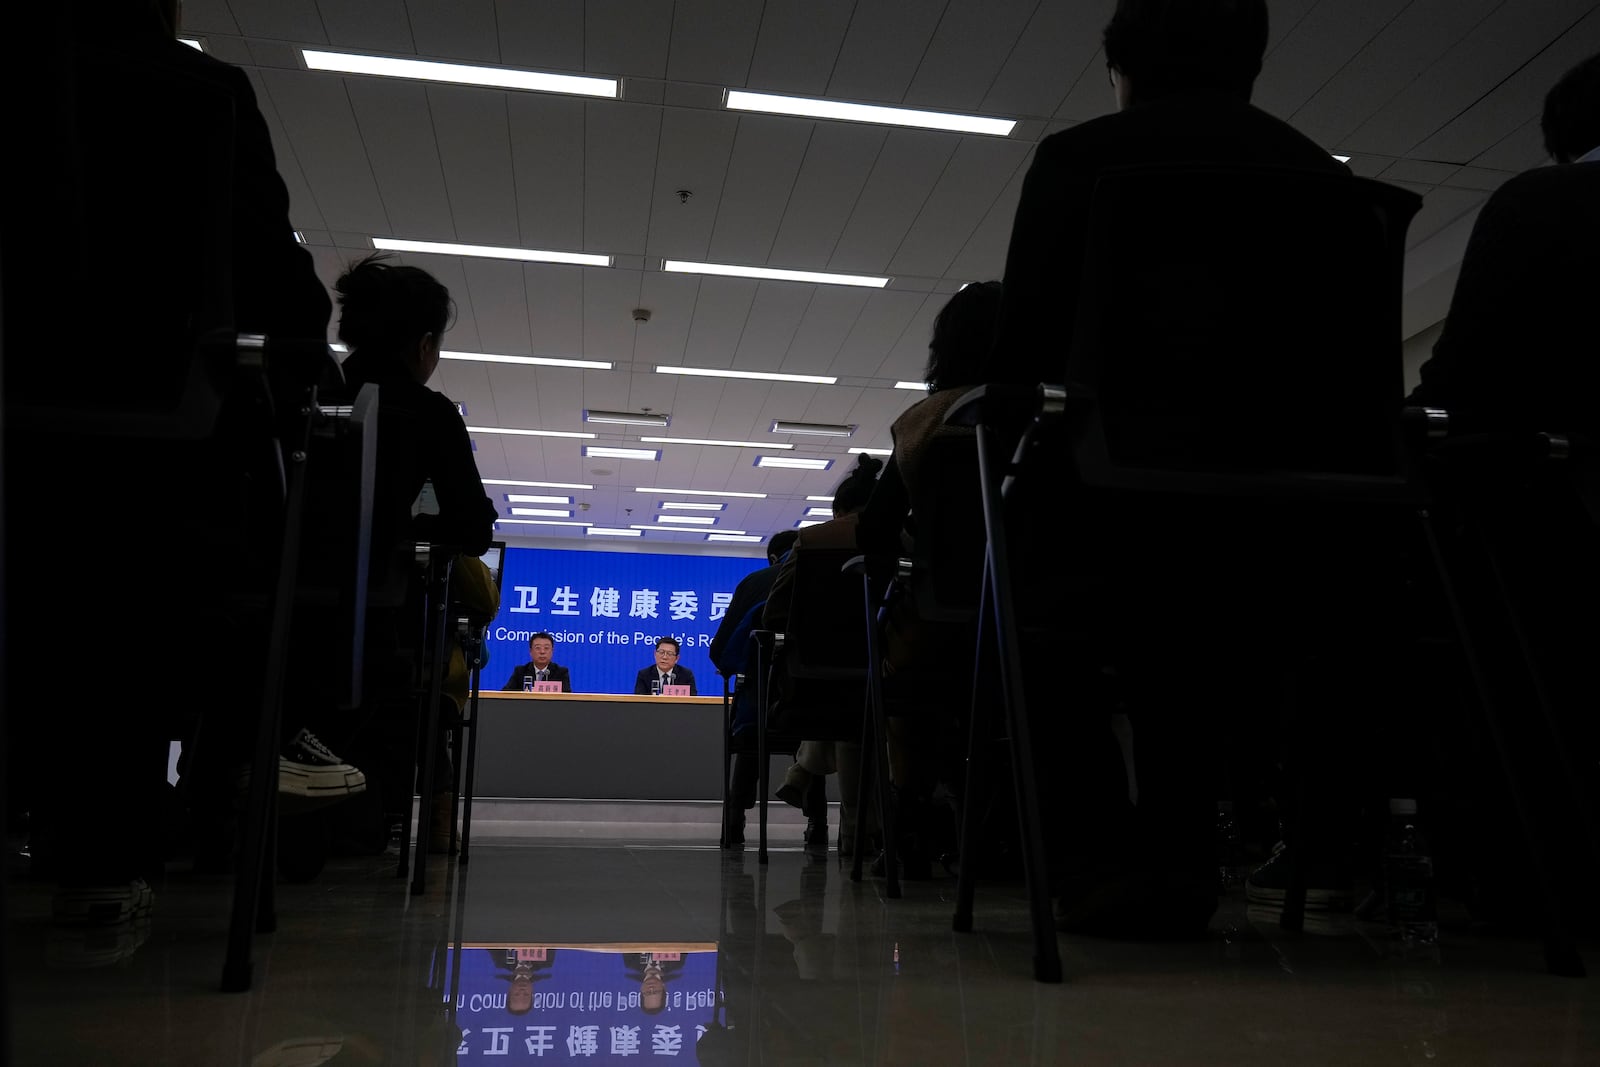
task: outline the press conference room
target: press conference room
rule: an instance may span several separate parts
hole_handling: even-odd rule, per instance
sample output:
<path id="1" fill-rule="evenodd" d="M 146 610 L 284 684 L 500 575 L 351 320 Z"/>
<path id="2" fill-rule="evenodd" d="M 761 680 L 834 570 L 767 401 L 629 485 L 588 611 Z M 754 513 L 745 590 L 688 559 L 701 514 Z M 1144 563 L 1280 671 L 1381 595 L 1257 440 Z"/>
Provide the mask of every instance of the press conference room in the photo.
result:
<path id="1" fill-rule="evenodd" d="M 6 123 L 16 150 L 0 230 L 6 877 L 4 1063 L 274 1067 L 572 1061 L 751 1065 L 1599 1063 L 1600 693 L 1600 424 L 1591 308 L 1600 273 L 1600 5 L 1589 0 L 76 0 L 14 13 L 14 34 L 44 61 L 7 68 Z"/>

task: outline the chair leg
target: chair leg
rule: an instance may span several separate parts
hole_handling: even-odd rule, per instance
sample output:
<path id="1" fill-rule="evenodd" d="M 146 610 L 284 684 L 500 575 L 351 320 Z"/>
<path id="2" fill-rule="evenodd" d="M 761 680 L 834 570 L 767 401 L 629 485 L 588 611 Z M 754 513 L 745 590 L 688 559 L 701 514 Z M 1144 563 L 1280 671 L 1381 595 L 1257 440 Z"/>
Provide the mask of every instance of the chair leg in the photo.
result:
<path id="1" fill-rule="evenodd" d="M 435 621 L 432 631 L 432 666 L 424 728 L 419 738 L 421 769 L 421 784 L 418 811 L 416 857 L 410 890 L 411 895 L 418 896 L 425 892 L 427 860 L 426 835 L 430 833 L 436 760 L 434 746 L 440 742 L 439 706 L 442 695 L 442 683 L 446 662 L 446 623 L 448 611 L 447 595 L 449 570 L 448 561 L 435 561 L 433 566 L 440 569 L 430 589 L 435 598 Z"/>
<path id="2" fill-rule="evenodd" d="M 1301 754 L 1305 751 L 1304 725 L 1295 697 L 1297 690 L 1293 678 L 1285 683 L 1286 719 L 1288 724 L 1287 753 L 1285 758 L 1284 779 L 1289 782 L 1292 795 L 1283 820 L 1283 839 L 1288 852 L 1287 880 L 1284 902 L 1279 919 L 1280 930 L 1297 933 L 1303 931 L 1309 862 L 1319 844 L 1310 839 L 1307 830 L 1309 822 L 1307 818 L 1308 791 L 1305 769 L 1299 766 Z"/>
<path id="3" fill-rule="evenodd" d="M 1480 716 L 1496 752 L 1518 824 L 1528 851 L 1543 914 L 1542 935 L 1546 967 L 1550 974 L 1568 977 L 1585 977 L 1587 971 L 1566 923 L 1547 853 L 1525 793 L 1524 784 L 1506 744 L 1497 700 L 1479 647 L 1492 647 L 1490 642 L 1476 640 L 1452 576 L 1455 568 L 1449 560 L 1431 515 L 1423 514 L 1423 528 L 1445 600 L 1456 629 L 1459 645 L 1478 699 Z"/>
<path id="4" fill-rule="evenodd" d="M 470 720 L 467 733 L 463 797 L 463 809 L 460 848 L 458 863 L 463 866 L 469 863 L 469 851 L 475 779 L 476 754 L 478 745 L 480 725 L 480 668 L 475 666 L 473 671 L 470 710 Z"/>
<path id="5" fill-rule="evenodd" d="M 1002 694 L 1007 713 L 1018 815 L 1034 939 L 1034 977 L 1040 982 L 1061 982 L 1062 970 L 1051 909 L 1036 778 L 1017 627 L 1010 591 L 1012 587 L 999 478 L 995 477 L 990 430 L 980 424 L 977 428 L 977 448 L 985 523 L 988 534 L 988 567 L 994 586 L 992 609 Z"/>
<path id="6" fill-rule="evenodd" d="M 767 688 L 765 678 L 767 666 L 758 659 L 758 673 L 762 680 L 758 685 L 756 717 L 758 726 L 757 734 L 758 830 L 758 863 L 765 865 L 769 862 L 767 843 L 767 810 L 769 790 L 770 758 L 766 725 L 767 707 Z"/>
<path id="7" fill-rule="evenodd" d="M 864 716 L 872 725 L 871 750 L 863 749 L 863 758 L 872 753 L 871 773 L 876 779 L 875 790 L 884 838 L 884 858 L 886 881 L 886 895 L 890 900 L 902 897 L 897 857 L 898 813 L 890 777 L 887 750 L 888 736 L 882 686 L 882 672 L 876 637 L 878 630 L 877 605 L 879 598 L 874 595 L 870 573 L 863 575 L 868 664 Z"/>
<path id="8" fill-rule="evenodd" d="M 967 773 L 964 791 L 958 845 L 959 861 L 955 910 L 951 927 L 958 932 L 972 931 L 976 880 L 976 846 L 980 832 L 980 792 L 986 789 L 984 770 L 991 741 L 988 716 L 989 706 L 983 682 L 993 669 L 993 659 L 987 634 L 986 621 L 990 597 L 988 568 L 985 560 L 978 610 L 972 694 L 969 709 L 969 739 L 967 751 Z"/>
<path id="9" fill-rule="evenodd" d="M 731 735 L 733 726 L 732 705 L 732 696 L 725 676 L 723 682 L 724 690 L 722 744 L 721 815 L 720 823 L 719 848 L 728 849 L 731 838 L 731 822 L 733 817 L 730 807 L 732 760 Z"/>

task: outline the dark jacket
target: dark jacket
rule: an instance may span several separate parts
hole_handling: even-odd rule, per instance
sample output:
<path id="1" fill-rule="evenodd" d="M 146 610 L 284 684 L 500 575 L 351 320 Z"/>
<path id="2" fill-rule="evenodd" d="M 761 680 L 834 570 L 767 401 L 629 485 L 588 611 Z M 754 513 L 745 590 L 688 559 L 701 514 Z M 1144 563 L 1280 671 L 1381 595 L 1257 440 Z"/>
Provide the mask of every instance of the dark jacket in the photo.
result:
<path id="1" fill-rule="evenodd" d="M 1538 168 L 1512 178 L 1492 194 L 1473 226 L 1445 325 L 1409 399 L 1412 404 L 1446 408 L 1456 426 L 1600 433 L 1600 419 L 1593 401 L 1600 386 L 1593 304 L 1600 287 L 1600 161 Z"/>
<path id="2" fill-rule="evenodd" d="M 778 573 L 779 564 L 772 564 L 748 574 L 737 583 L 730 602 L 708 649 L 710 660 L 721 674 L 729 676 L 742 672 L 746 652 L 744 648 L 728 643 L 748 612 L 754 607 L 765 602 Z"/>
<path id="3" fill-rule="evenodd" d="M 536 669 L 531 661 L 516 667 L 507 683 L 502 687 L 502 691 L 523 691 L 525 677 L 534 673 Z M 562 684 L 563 692 L 574 693 L 568 669 L 552 661 L 548 666 L 546 680 L 557 681 Z"/>
<path id="4" fill-rule="evenodd" d="M 1014 219 L 1003 280 L 1004 290 L 992 380 L 1025 384 L 1061 380 L 1084 268 L 1084 250 L 1088 239 L 1090 203 L 1098 177 L 1106 168 L 1168 162 L 1273 165 L 1341 173 L 1349 171 L 1324 149 L 1282 121 L 1227 93 L 1190 90 L 1140 104 L 1059 132 L 1041 141 L 1026 176 Z"/>
<path id="5" fill-rule="evenodd" d="M 653 664 L 639 671 L 635 678 L 634 695 L 651 695 L 651 684 L 660 677 L 657 667 Z M 693 672 L 688 668 L 680 665 L 674 667 L 670 672 L 673 677 L 672 684 L 690 686 L 690 696 L 699 695 Z"/>

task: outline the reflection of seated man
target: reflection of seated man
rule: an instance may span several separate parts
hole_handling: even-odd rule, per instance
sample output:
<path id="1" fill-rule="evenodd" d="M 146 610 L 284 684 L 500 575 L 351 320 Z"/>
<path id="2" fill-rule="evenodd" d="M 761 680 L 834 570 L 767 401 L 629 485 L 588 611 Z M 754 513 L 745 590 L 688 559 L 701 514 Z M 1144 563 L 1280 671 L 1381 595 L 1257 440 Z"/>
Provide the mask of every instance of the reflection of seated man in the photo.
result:
<path id="1" fill-rule="evenodd" d="M 698 695 L 695 679 L 691 670 L 678 664 L 680 649 L 679 641 L 671 637 L 662 637 L 655 643 L 655 664 L 641 669 L 636 676 L 634 694 L 641 695 L 663 692 L 666 685 L 687 685 L 691 696 Z"/>
<path id="2" fill-rule="evenodd" d="M 553 634 L 542 631 L 532 634 L 529 640 L 530 662 L 516 667 L 502 691 L 524 690 L 525 679 L 531 676 L 536 681 L 555 681 L 561 683 L 562 691 L 570 694 L 573 690 L 568 669 L 552 661 L 553 647 Z"/>
<path id="3" fill-rule="evenodd" d="M 683 954 L 674 952 L 660 953 L 624 953 L 624 969 L 630 977 L 638 978 L 640 982 L 640 1008 L 647 1014 L 657 1014 L 666 1008 L 666 982 L 676 977 L 684 965 Z"/>
<path id="4" fill-rule="evenodd" d="M 541 947 L 524 948 L 496 948 L 487 950 L 499 971 L 498 978 L 509 980 L 510 986 L 507 996 L 507 1011 L 514 1015 L 526 1014 L 533 1006 L 533 985 L 538 979 L 552 977 L 548 972 L 553 966 L 554 949 Z"/>

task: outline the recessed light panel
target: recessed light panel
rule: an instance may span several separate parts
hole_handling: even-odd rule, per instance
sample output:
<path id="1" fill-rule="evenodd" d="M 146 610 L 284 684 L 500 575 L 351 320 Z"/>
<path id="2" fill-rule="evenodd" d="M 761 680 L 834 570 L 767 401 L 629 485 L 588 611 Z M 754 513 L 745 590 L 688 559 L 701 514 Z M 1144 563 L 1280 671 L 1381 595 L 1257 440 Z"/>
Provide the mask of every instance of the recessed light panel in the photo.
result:
<path id="1" fill-rule="evenodd" d="M 707 275 L 749 278 L 763 280 L 789 281 L 862 287 L 883 288 L 889 283 L 889 277 L 855 275 L 752 266 L 673 260 L 663 260 L 662 271 Z"/>
<path id="2" fill-rule="evenodd" d="M 722 503 L 699 502 L 663 501 L 658 504 L 658 509 L 665 510 L 669 509 L 703 511 L 723 511 L 727 505 Z"/>
<path id="3" fill-rule="evenodd" d="M 509 355 L 500 354 L 445 351 L 440 353 L 441 359 L 504 364 L 560 367 L 580 369 L 610 370 L 615 365 L 608 361 L 581 360 L 556 357 Z"/>
<path id="4" fill-rule="evenodd" d="M 596 527 L 591 526 L 585 530 L 585 535 L 624 537 L 641 537 L 641 531 L 637 529 L 627 529 Z"/>
<path id="5" fill-rule="evenodd" d="M 656 373 L 708 377 L 727 378 L 831 385 L 837 382 L 837 376 L 800 375 L 771 372 L 739 371 L 721 369 L 658 365 L 654 368 Z"/>
<path id="6" fill-rule="evenodd" d="M 757 458 L 754 465 L 758 467 L 815 470 L 828 470 L 832 464 L 832 460 L 772 456 L 762 455 Z"/>
<path id="7" fill-rule="evenodd" d="M 776 419 L 772 424 L 769 432 L 777 434 L 789 434 L 846 437 L 852 436 L 856 428 L 854 425 L 795 422 L 788 422 Z"/>
<path id="8" fill-rule="evenodd" d="M 729 89 L 725 106 L 730 109 L 957 132 L 1008 136 L 1016 124 L 1015 120 L 855 103 L 817 98 L 798 97 Z"/>
<path id="9" fill-rule="evenodd" d="M 597 438 L 598 434 L 586 432 L 553 431 L 538 429 L 472 426 L 467 426 L 468 433 L 474 434 L 547 437 L 558 438 L 591 439 Z"/>
<path id="10" fill-rule="evenodd" d="M 690 496 L 705 496 L 750 499 L 767 499 L 767 493 L 723 491 L 712 491 L 692 489 L 649 487 L 637 487 L 634 492 L 667 495 Z"/>
<path id="11" fill-rule="evenodd" d="M 584 446 L 584 453 L 585 457 L 602 458 L 612 458 L 649 461 L 657 461 L 660 457 L 660 450 L 634 449 L 605 446 Z"/>
<path id="12" fill-rule="evenodd" d="M 709 542 L 756 543 L 762 542 L 763 537 L 758 535 L 719 533 L 706 534 L 705 540 Z"/>
<path id="13" fill-rule="evenodd" d="M 400 59 L 373 55 L 302 49 L 304 59 L 309 69 L 344 73 L 471 85 L 524 91 L 611 98 L 618 97 L 619 82 L 615 79 L 559 74 L 504 67 L 471 65 L 412 59 Z"/>
<path id="14" fill-rule="evenodd" d="M 501 479 L 490 479 L 486 478 L 481 480 L 484 485 L 497 485 L 532 488 L 544 488 L 586 490 L 592 490 L 594 485 L 586 483 L 556 483 L 541 481 Z"/>
<path id="15" fill-rule="evenodd" d="M 674 438 L 643 436 L 639 441 L 646 443 L 678 444 L 746 448 L 767 448 L 792 449 L 794 445 L 778 443 L 768 443 L 732 440 Z"/>
<path id="16" fill-rule="evenodd" d="M 876 448 L 854 447 L 847 450 L 849 454 L 878 456 L 882 457 L 892 455 L 892 449 Z"/>
<path id="17" fill-rule="evenodd" d="M 670 423 L 670 416 L 665 414 L 587 409 L 583 414 L 584 421 L 594 423 L 667 427 Z"/>
<path id="18" fill-rule="evenodd" d="M 537 495 L 521 494 L 504 494 L 504 498 L 508 503 L 517 504 L 560 504 L 569 505 L 573 502 L 570 496 Z"/>
<path id="19" fill-rule="evenodd" d="M 611 267 L 612 256 L 549 250 L 542 250 L 454 243 L 418 241 L 392 238 L 372 237 L 373 248 L 381 250 L 467 256 L 471 257 L 603 267 Z"/>
<path id="20" fill-rule="evenodd" d="M 894 385 L 895 389 L 909 390 L 923 392 L 927 392 L 928 388 L 925 382 L 915 381 L 896 381 Z"/>
<path id="21" fill-rule="evenodd" d="M 657 523 L 707 526 L 714 525 L 718 521 L 714 516 L 663 514 L 657 517 Z"/>
<path id="22" fill-rule="evenodd" d="M 564 509 L 554 509 L 514 506 L 509 508 L 509 512 L 512 516 L 523 517 L 572 518 L 572 510 Z"/>

